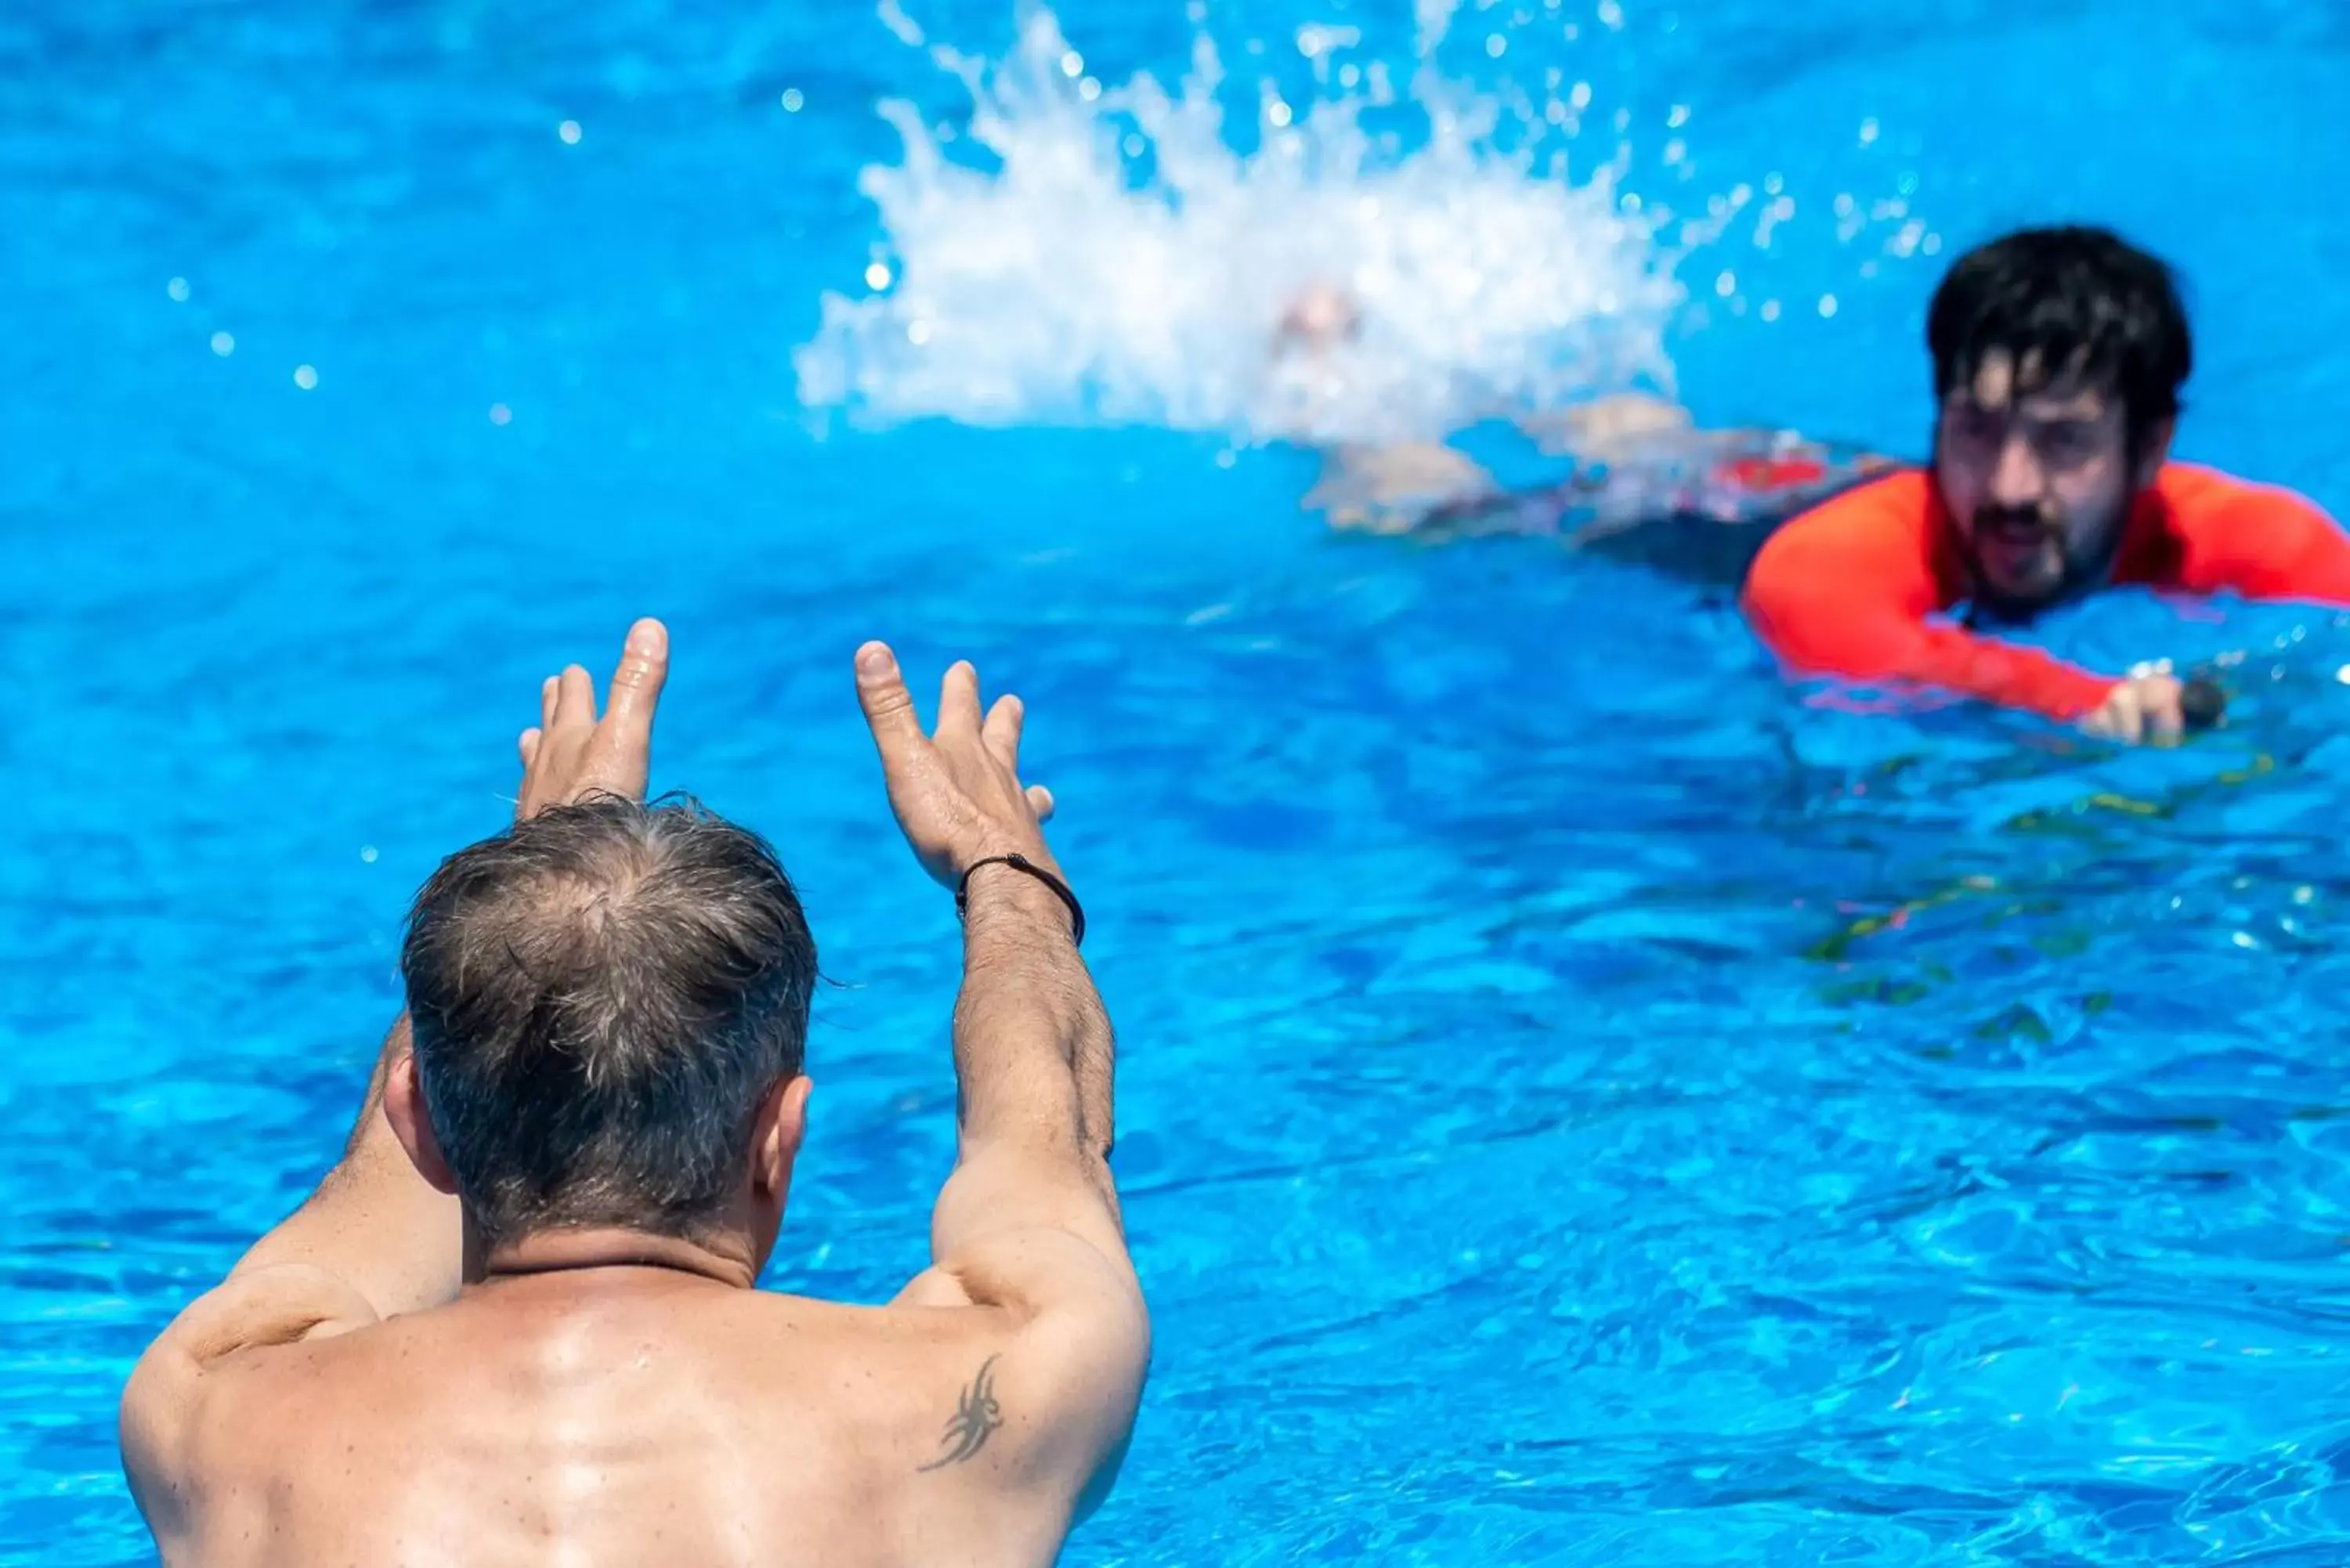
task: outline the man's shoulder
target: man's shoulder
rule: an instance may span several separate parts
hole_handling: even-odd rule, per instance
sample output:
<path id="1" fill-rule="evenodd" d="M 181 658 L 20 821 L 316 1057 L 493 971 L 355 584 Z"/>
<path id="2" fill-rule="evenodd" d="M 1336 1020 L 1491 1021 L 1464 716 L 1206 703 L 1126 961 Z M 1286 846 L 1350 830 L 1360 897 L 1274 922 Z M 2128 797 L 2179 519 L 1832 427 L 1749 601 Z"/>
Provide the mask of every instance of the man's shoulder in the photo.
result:
<path id="1" fill-rule="evenodd" d="M 2205 465 L 2173 462 L 2159 470 L 2141 522 L 2133 517 L 2135 553 L 2126 553 L 2116 577 L 2198 592 L 2234 590 L 2259 597 L 2308 598 L 2332 603 L 2350 601 L 2350 539 L 2318 504 L 2289 488 L 2246 480 Z"/>
<path id="2" fill-rule="evenodd" d="M 135 1485 L 147 1471 L 165 1479 L 190 1460 L 223 1394 L 284 1359 L 300 1359 L 307 1350 L 376 1323 L 375 1312 L 364 1297 L 326 1271 L 296 1263 L 240 1272 L 190 1303 L 142 1355 L 125 1387 L 120 1409 L 121 1444 Z"/>
<path id="3" fill-rule="evenodd" d="M 1921 468 L 1901 468 L 1851 485 L 1818 502 L 1793 516 L 1773 537 L 1814 543 L 1830 539 L 1850 543 L 1877 543 L 1890 539 L 1905 542 L 1917 536 L 1932 517 L 1935 503 L 1930 476 Z"/>
<path id="4" fill-rule="evenodd" d="M 2314 503 L 2286 486 L 2244 478 L 2210 465 L 2170 460 L 2158 470 L 2153 488 L 2174 520 L 2189 524 L 2221 512 L 2235 516 L 2263 514 L 2323 515 Z"/>
<path id="5" fill-rule="evenodd" d="M 140 1373 L 171 1386 L 128 1391 L 124 1413 L 125 1453 L 152 1446 L 158 1479 L 218 1482 L 229 1475 L 305 1475 L 317 1450 L 396 1449 L 426 1434 L 453 1453 L 497 1449 L 497 1434 L 537 1410 L 560 1408 L 580 1432 L 609 1420 L 615 1443 L 658 1433 L 663 1449 L 685 1449 L 702 1438 L 728 1446 L 786 1444 L 800 1451 L 900 1452 L 910 1471 L 930 1454 L 962 1391 L 985 1366 L 987 1386 L 1031 1358 L 1017 1353 L 1018 1335 L 986 1311 L 851 1305 L 769 1291 L 714 1291 L 648 1302 L 503 1303 L 467 1298 L 327 1336 L 247 1346 L 199 1362 L 186 1355 Z"/>
<path id="6" fill-rule="evenodd" d="M 1854 485 L 1800 512 L 1773 532 L 1757 554 L 1745 584 L 1748 601 L 1766 603 L 1793 597 L 1837 596 L 1871 586 L 1867 580 L 1891 571 L 1929 576 L 1932 571 L 1930 527 L 1936 504 L 1929 476 L 1922 469 L 1906 468 Z"/>

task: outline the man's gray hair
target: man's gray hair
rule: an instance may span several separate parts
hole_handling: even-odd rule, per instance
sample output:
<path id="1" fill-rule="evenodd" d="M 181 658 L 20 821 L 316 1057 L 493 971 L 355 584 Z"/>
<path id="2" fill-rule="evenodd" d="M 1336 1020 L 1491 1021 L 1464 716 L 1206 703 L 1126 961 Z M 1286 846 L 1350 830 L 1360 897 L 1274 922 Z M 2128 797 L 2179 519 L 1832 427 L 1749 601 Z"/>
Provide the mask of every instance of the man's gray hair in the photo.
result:
<path id="1" fill-rule="evenodd" d="M 647 805 L 604 795 L 547 811 L 447 858 L 417 895 L 400 954 L 420 1078 L 432 1126 L 472 1219 L 492 1243 L 551 1228 L 610 1225 L 691 1237 L 713 1222 L 745 1175 L 752 1120 L 764 1095 L 800 1071 L 817 958 L 795 888 L 766 842 L 684 798 Z"/>

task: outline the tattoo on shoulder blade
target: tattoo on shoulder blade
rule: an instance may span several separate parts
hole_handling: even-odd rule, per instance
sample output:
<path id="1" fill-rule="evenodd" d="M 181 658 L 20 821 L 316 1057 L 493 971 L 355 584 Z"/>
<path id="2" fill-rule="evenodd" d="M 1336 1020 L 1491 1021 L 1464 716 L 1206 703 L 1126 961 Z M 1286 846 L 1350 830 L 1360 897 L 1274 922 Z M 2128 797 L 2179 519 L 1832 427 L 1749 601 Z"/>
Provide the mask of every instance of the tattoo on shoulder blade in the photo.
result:
<path id="1" fill-rule="evenodd" d="M 993 1393 L 993 1368 L 998 1357 L 993 1355 L 983 1362 L 971 1385 L 962 1392 L 956 1413 L 948 1421 L 941 1440 L 945 1451 L 935 1460 L 918 1468 L 923 1472 L 970 1460 L 979 1453 L 993 1432 L 1003 1425 L 1000 1406 Z"/>

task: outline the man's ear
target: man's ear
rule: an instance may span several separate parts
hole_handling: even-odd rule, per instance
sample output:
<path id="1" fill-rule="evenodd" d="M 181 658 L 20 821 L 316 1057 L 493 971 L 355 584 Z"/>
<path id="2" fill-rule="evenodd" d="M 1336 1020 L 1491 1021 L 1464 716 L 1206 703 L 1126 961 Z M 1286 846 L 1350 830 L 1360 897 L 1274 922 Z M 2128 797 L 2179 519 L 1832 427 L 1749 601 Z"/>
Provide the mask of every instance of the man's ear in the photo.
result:
<path id="1" fill-rule="evenodd" d="M 391 1064 L 386 1077 L 382 1108 L 397 1137 L 417 1171 L 432 1188 L 445 1194 L 455 1195 L 458 1187 L 430 1122 L 412 1051 L 401 1054 Z"/>
<path id="2" fill-rule="evenodd" d="M 812 1080 L 803 1074 L 777 1083 L 767 1094 L 754 1117 L 753 1179 L 762 1196 L 779 1200 L 787 1192 L 793 1166 L 805 1137 L 807 1102 L 812 1089 Z"/>
<path id="3" fill-rule="evenodd" d="M 2143 490 L 2153 487 L 2164 464 L 2168 462 L 2176 430 L 2176 415 L 2162 415 L 2148 422 L 2144 431 L 2135 455 L 2134 479 L 2137 489 Z"/>

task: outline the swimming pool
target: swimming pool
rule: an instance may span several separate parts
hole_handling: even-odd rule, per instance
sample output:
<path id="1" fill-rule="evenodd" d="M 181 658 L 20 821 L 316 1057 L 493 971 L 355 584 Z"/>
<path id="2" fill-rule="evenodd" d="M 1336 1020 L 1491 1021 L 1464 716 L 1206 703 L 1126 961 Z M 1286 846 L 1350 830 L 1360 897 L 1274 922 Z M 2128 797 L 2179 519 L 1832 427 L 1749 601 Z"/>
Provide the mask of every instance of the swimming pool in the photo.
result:
<path id="1" fill-rule="evenodd" d="M 1120 1490 L 1070 1548 L 1072 1563 L 2339 1563 L 2350 1551 L 2342 989 L 2350 629 L 2327 614 L 2107 600 L 2050 634 L 2105 660 L 2241 654 L 2239 722 L 2179 753 L 2117 755 L 1978 712 L 1858 716 L 1783 691 L 1723 606 L 1523 542 L 1429 551 L 1321 536 L 1294 508 L 1311 465 L 1118 316 L 1089 342 L 941 344 L 951 378 L 824 337 L 819 297 L 914 291 L 1007 216 L 1051 259 L 1098 266 L 1052 191 L 1024 205 L 982 189 L 886 229 L 856 181 L 901 157 L 877 97 L 952 121 L 962 89 L 859 3 L 732 15 L 697 5 L 101 4 L 0 16 L 0 594 L 16 827 L 0 856 L 1 1562 L 66 1565 L 146 1561 L 111 1446 L 118 1383 L 153 1330 L 305 1189 L 338 1143 L 395 993 L 391 950 L 404 898 L 442 852 L 496 826 L 536 679 L 658 612 L 678 649 L 654 775 L 773 834 L 804 889 L 832 978 L 810 1047 L 823 1095 L 775 1283 L 872 1300 L 915 1269 L 948 1140 L 952 917 L 891 833 L 847 680 L 856 640 L 887 634 L 924 674 L 958 654 L 1022 691 L 1123 1050 L 1119 1171 L 1159 1331 L 1154 1378 Z M 1575 182 L 1628 143 L 1623 194 L 1750 193 L 1595 352 L 1614 370 L 1669 368 L 1693 405 L 1912 450 L 1923 428 L 1916 327 L 1940 241 L 2074 213 L 2123 223 L 2188 269 L 2204 347 L 2183 450 L 2350 507 L 2350 460 L 2324 413 L 2350 398 L 2350 219 L 2313 174 L 2350 136 L 2337 92 L 2350 24 L 2318 5 L 1503 5 L 1451 13 L 1431 94 L 1461 105 L 1586 100 Z M 1412 16 L 1288 1 L 1206 14 L 1252 158 L 1267 99 L 1368 103 L 1371 85 L 1315 84 L 1299 28 L 1408 84 Z M 1194 27 L 1175 6 L 1132 2 L 1062 16 L 1076 88 L 1185 72 Z M 1511 234 L 1582 221 L 1480 163 L 1482 260 L 1553 304 Z M 1012 16 L 992 3 L 913 12 L 926 36 L 997 61 L 1016 56 Z M 816 439 L 801 401 L 837 366 L 868 378 Z M 1638 234 L 1577 253 L 1591 276 L 1653 279 Z M 1442 190 L 1379 186 L 1426 233 Z M 1364 167 L 1307 179 L 1359 212 Z M 1504 322 L 1426 354 L 1498 355 Z M 1760 247 L 1758 211 L 1784 195 L 1797 211 Z M 1241 319 L 1184 325 L 1229 355 Z M 1090 122 L 1057 99 L 1022 126 Z"/>

